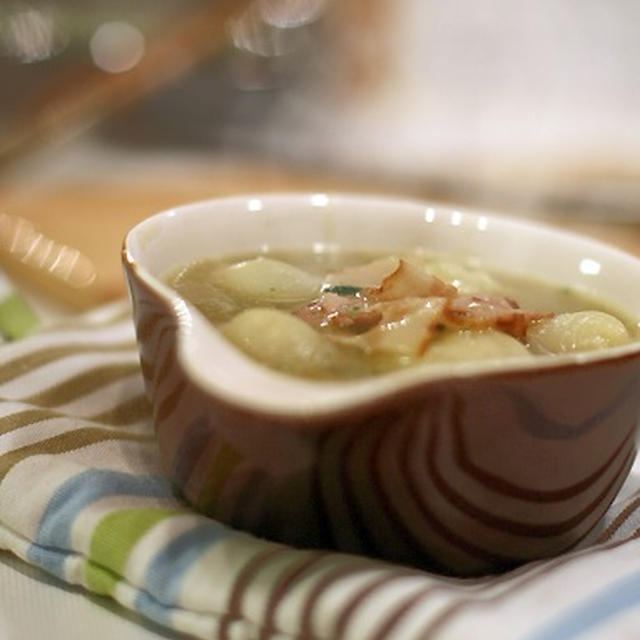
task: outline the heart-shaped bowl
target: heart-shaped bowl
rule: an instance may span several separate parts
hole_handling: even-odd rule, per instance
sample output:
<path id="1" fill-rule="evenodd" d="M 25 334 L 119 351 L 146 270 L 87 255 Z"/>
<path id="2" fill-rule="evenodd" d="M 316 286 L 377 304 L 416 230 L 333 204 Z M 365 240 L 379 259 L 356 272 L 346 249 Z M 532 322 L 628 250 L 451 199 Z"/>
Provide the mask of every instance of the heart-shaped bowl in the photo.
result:
<path id="1" fill-rule="evenodd" d="M 199 259 L 277 249 L 323 251 L 330 249 L 400 251 L 420 246 L 456 257 L 469 256 L 487 266 L 582 289 L 606 299 L 630 318 L 640 319 L 640 260 L 609 246 L 530 221 L 385 197 L 295 193 L 235 197 L 182 205 L 144 220 L 128 233 L 123 247 L 123 261 L 132 303 L 144 379 L 152 403 L 155 432 L 166 470 L 180 492 L 195 508 L 229 525 L 296 546 L 340 549 L 463 576 L 495 571 L 571 549 L 595 539 L 601 519 L 627 476 L 633 462 L 640 395 L 640 342 L 635 339 L 624 345 L 589 352 L 408 367 L 395 372 L 347 381 L 315 381 L 283 374 L 255 362 L 234 346 L 194 308 L 165 283 L 167 274 L 179 266 Z"/>

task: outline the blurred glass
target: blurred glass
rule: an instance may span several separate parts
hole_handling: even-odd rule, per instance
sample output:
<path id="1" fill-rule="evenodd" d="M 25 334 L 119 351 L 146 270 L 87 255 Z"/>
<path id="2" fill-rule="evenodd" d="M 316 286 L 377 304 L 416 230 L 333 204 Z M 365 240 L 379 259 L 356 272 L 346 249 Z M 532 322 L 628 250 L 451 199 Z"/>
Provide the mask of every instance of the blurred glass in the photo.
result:
<path id="1" fill-rule="evenodd" d="M 0 104 L 0 136 L 15 136 L 16 119 L 24 129 L 25 113 L 37 127 L 51 128 L 53 114 L 68 120 L 70 111 L 86 117 L 86 102 L 95 102 L 94 86 L 115 104 L 103 103 L 100 114 L 88 113 L 91 126 L 106 113 L 113 117 L 97 132 L 101 139 L 116 144 L 145 147 L 177 146 L 206 148 L 229 132 L 233 138 L 235 114 L 244 122 L 262 120 L 266 96 L 247 98 L 246 92 L 269 91 L 270 97 L 305 78 L 317 76 L 323 60 L 314 24 L 324 14 L 328 0 L 275 0 L 237 1 L 238 13 L 243 6 L 252 5 L 236 18 L 222 25 L 216 24 L 216 16 L 228 13 L 232 2 L 197 0 L 140 0 L 136 2 L 93 0 L 82 3 L 70 0 L 11 1 L 0 8 L 0 82 L 15 89 L 5 94 Z M 117 95 L 107 75 L 126 77 L 128 72 L 134 72 L 142 62 L 145 72 L 136 79 L 130 108 L 124 113 L 120 108 L 126 97 Z M 224 38 L 229 46 L 208 53 L 206 39 Z M 175 63 L 178 71 L 172 75 L 165 68 Z M 15 147 L 22 141 L 10 140 Z M 159 81 L 166 74 L 168 82 Z"/>

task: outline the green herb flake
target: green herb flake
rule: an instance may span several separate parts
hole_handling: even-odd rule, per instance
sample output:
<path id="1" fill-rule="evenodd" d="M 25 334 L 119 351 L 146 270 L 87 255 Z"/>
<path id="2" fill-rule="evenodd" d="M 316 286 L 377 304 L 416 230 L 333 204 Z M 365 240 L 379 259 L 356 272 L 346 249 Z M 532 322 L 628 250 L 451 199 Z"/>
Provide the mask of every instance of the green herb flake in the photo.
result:
<path id="1" fill-rule="evenodd" d="M 355 296 L 363 289 L 360 287 L 349 285 L 325 285 L 322 290 L 324 292 L 334 293 L 340 296 Z"/>

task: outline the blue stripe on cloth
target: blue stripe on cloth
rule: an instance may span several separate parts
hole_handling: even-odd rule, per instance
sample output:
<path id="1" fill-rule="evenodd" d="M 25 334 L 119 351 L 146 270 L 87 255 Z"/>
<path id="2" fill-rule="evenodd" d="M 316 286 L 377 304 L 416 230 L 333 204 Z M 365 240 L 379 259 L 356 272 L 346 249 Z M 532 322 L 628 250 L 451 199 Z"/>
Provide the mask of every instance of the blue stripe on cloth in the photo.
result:
<path id="1" fill-rule="evenodd" d="M 611 584 L 597 594 L 582 602 L 546 625 L 539 630 L 525 637 L 525 640 L 568 640 L 576 638 L 584 633 L 629 609 L 640 606 L 640 571 Z"/>
<path id="2" fill-rule="evenodd" d="M 42 569 L 59 577 L 63 577 L 61 569 L 64 565 L 65 561 L 72 553 L 68 551 L 63 551 L 52 548 L 41 547 L 36 545 L 31 545 L 28 550 L 27 555 L 27 561 Z"/>
<path id="3" fill-rule="evenodd" d="M 94 501 L 104 497 L 118 495 L 130 495 L 154 497 L 168 497 L 172 495 L 171 486 L 167 480 L 160 477 L 135 475 L 117 471 L 88 469 L 69 479 L 56 490 L 49 501 L 41 518 L 37 533 L 32 545 L 27 553 L 28 560 L 63 579 L 64 561 L 71 549 L 71 529 L 78 513 Z"/>
<path id="4" fill-rule="evenodd" d="M 138 593 L 134 606 L 139 612 L 161 624 L 169 624 L 171 609 L 177 604 L 184 574 L 211 546 L 229 536 L 230 529 L 214 521 L 207 521 L 175 538 L 156 555 L 147 569 L 144 582 L 145 590 Z"/>

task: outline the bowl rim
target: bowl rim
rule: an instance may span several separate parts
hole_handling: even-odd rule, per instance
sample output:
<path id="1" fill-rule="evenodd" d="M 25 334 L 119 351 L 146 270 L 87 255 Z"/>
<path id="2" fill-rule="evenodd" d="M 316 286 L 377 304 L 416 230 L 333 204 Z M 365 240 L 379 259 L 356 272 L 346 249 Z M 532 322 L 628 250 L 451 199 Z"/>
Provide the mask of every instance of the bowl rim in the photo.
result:
<path id="1" fill-rule="evenodd" d="M 552 371 L 566 371 L 597 363 L 611 364 L 618 361 L 637 358 L 640 354 L 640 339 L 624 345 L 596 351 L 512 359 L 417 365 L 375 376 L 339 381 L 310 380 L 279 372 L 250 358 L 230 343 L 189 303 L 152 273 L 132 254 L 131 241 L 147 226 L 161 223 L 165 218 L 175 219 L 197 208 L 246 205 L 250 200 L 299 202 L 308 205 L 311 198 L 324 194 L 333 203 L 344 206 L 355 203 L 372 203 L 398 206 L 425 207 L 458 212 L 467 219 L 483 217 L 518 230 L 535 229 L 546 231 L 569 242 L 578 242 L 621 258 L 634 261 L 640 267 L 639 258 L 615 246 L 572 231 L 558 228 L 546 222 L 454 204 L 407 197 L 361 193 L 294 191 L 234 195 L 202 199 L 168 208 L 145 218 L 132 227 L 124 237 L 121 254 L 123 265 L 161 300 L 176 322 L 176 349 L 178 361 L 189 380 L 207 394 L 211 394 L 228 406 L 252 413 L 267 414 L 275 419 L 302 418 L 307 424 L 338 414 L 358 412 L 363 409 L 386 404 L 392 398 L 409 396 L 426 386 L 432 387 L 462 380 L 516 379 Z M 230 390 L 228 385 L 219 385 L 220 380 L 207 375 L 194 359 L 193 353 L 200 353 L 193 345 L 194 335 L 204 331 L 214 338 L 211 342 L 223 358 L 231 358 L 239 369 L 259 374 L 257 379 L 274 383 L 274 388 L 288 393 L 269 397 L 243 390 Z"/>

